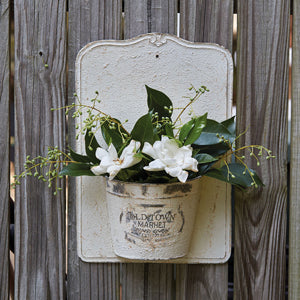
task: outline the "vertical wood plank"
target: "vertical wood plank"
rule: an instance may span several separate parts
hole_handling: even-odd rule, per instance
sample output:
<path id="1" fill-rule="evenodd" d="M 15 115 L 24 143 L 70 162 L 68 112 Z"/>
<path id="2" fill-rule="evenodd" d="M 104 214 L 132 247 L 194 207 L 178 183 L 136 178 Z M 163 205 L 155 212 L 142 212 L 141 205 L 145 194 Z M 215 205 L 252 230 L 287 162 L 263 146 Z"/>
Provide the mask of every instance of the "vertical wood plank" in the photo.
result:
<path id="1" fill-rule="evenodd" d="M 73 94 L 75 91 L 75 61 L 78 51 L 86 44 L 92 41 L 103 39 L 121 39 L 121 25 L 122 1 L 118 0 L 98 1 L 99 0 L 85 1 L 75 0 L 69 2 L 69 32 L 68 55 L 68 103 L 74 102 Z M 68 299 L 105 299 L 109 300 L 114 299 L 120 299 L 120 295 L 119 264 L 92 264 L 86 263 L 80 260 L 77 254 L 76 219 L 76 204 L 75 183 L 74 179 L 69 178 L 68 221 L 68 288 L 67 286 Z M 75 126 L 73 122 L 69 122 L 68 137 L 70 145 L 74 150 L 75 147 Z"/>
<path id="2" fill-rule="evenodd" d="M 300 1 L 293 1 L 293 34 L 292 79 L 292 109 L 291 132 L 291 152 L 290 185 L 290 211 L 289 218 L 290 216 L 289 249 L 289 299 L 292 300 L 300 299 L 300 283 L 299 281 L 300 275 L 300 197 L 299 199 L 300 191 L 300 142 L 299 138 L 300 134 L 300 117 L 299 119 L 300 111 Z"/>
<path id="3" fill-rule="evenodd" d="M 216 0 L 211 1 L 207 0 L 180 0 L 180 36 L 185 39 L 198 42 L 212 42 L 217 43 L 225 47 L 231 51 L 232 49 L 233 4 L 233 0 L 220 1 Z"/>
<path id="4" fill-rule="evenodd" d="M 172 265 L 154 264 L 146 264 L 141 263 L 137 264 L 122 264 L 122 297 L 129 300 L 136 299 L 151 299 L 155 300 L 160 299 L 174 299 L 174 291 L 173 286 L 174 274 Z M 153 32 L 169 33 L 176 34 L 177 18 L 177 0 L 171 0 L 165 1 L 161 0 L 125 0 L 125 38 L 130 38 L 144 33 Z"/>
<path id="5" fill-rule="evenodd" d="M 125 39 L 131 38 L 138 35 L 151 32 L 156 32 L 165 33 L 176 34 L 177 18 L 177 9 L 178 9 L 176 0 L 125 0 Z"/>
<path id="6" fill-rule="evenodd" d="M 65 143 L 64 133 L 65 129 L 63 112 L 51 113 L 51 108 L 64 106 L 65 100 L 66 31 L 65 20 L 66 1 L 38 0 L 30 0 L 25 2 L 21 0 L 15 0 L 14 11 L 15 15 L 15 126 L 16 171 L 19 175 L 26 159 L 27 154 L 33 157 L 45 154 L 47 146 L 57 145 L 60 149 L 64 149 Z M 48 189 L 44 183 L 37 182 L 36 178 L 28 177 L 23 180 L 21 186 L 16 190 L 15 221 L 15 299 L 65 299 L 65 207 L 64 192 L 59 193 L 57 197 L 53 196 L 54 189 Z"/>
<path id="7" fill-rule="evenodd" d="M 227 299 L 227 278 L 228 268 L 227 264 L 223 264 L 219 265 L 177 265 L 176 274 L 176 299 Z"/>
<path id="8" fill-rule="evenodd" d="M 10 1 L 6 0 L 0 2 L 0 81 L 0 124 L 1 128 L 0 141 L 0 159 L 1 163 L 0 178 L 0 255 L 0 299 L 8 299 L 9 293 L 9 234 L 9 211 L 8 207 L 9 201 L 9 74 L 10 76 L 9 67 L 9 19 Z"/>
<path id="9" fill-rule="evenodd" d="M 240 145 L 247 144 L 259 144 L 271 149 L 276 158 L 272 160 L 262 160 L 259 170 L 265 184 L 264 188 L 249 190 L 244 193 L 236 191 L 235 206 L 235 246 L 234 269 L 234 293 L 235 299 L 284 299 L 285 285 L 285 279 L 286 215 L 287 185 L 287 123 L 288 77 L 289 14 L 289 1 L 281 0 L 269 0 L 259 1 L 238 1 L 237 100 L 237 120 L 238 132 L 243 132 L 248 127 L 247 133 L 240 140 Z M 256 169 L 256 162 L 247 158 L 246 163 Z"/>
<path id="10" fill-rule="evenodd" d="M 212 42 L 217 43 L 225 47 L 231 51 L 232 47 L 233 10 L 233 0 L 222 1 L 198 0 L 180 0 L 180 36 L 186 39 L 197 42 Z M 176 299 L 227 299 L 228 289 L 228 264 L 223 264 L 219 265 L 176 265 Z"/>

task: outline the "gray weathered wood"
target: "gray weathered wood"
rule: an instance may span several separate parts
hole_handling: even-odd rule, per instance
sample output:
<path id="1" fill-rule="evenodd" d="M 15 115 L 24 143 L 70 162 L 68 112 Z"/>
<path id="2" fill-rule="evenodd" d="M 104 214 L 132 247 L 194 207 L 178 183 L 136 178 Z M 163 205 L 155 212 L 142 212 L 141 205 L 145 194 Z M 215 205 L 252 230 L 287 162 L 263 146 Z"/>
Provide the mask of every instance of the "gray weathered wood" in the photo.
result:
<path id="1" fill-rule="evenodd" d="M 66 29 L 65 22 L 66 1 L 32 0 L 27 1 L 15 0 L 14 12 L 15 28 L 15 125 L 16 173 L 20 174 L 27 154 L 33 157 L 45 154 L 47 146 L 57 145 L 60 149 L 64 149 L 65 136 L 64 115 L 62 111 L 53 113 L 50 108 L 63 106 L 65 102 Z M 15 221 L 15 299 L 65 299 L 65 202 L 63 191 L 57 197 L 53 196 L 54 189 L 48 189 L 46 184 L 38 182 L 36 178 L 30 177 L 22 179 L 22 185 L 16 190 Z"/>
<path id="2" fill-rule="evenodd" d="M 177 18 L 177 1 L 175 0 L 125 0 L 125 22 L 124 34 L 126 39 L 131 38 L 138 35 L 151 32 L 156 32 L 165 33 L 176 34 Z"/>
<path id="3" fill-rule="evenodd" d="M 291 133 L 291 173 L 290 180 L 290 223 L 289 227 L 290 231 L 289 236 L 289 299 L 292 300 L 300 299 L 300 238 L 300 189 L 300 143 L 299 139 L 300 133 L 300 56 L 300 1 L 294 1 L 293 10 L 293 46 L 292 69 L 292 110 Z"/>
<path id="4" fill-rule="evenodd" d="M 235 201 L 235 228 L 234 289 L 235 299 L 284 299 L 285 283 L 285 274 L 286 218 L 287 182 L 287 123 L 288 77 L 289 13 L 289 1 L 281 0 L 268 0 L 260 1 L 238 1 L 237 94 L 237 117 L 238 132 L 242 132 L 248 128 L 247 132 L 240 140 L 240 145 L 247 144 L 259 144 L 271 149 L 276 158 L 272 160 L 262 160 L 259 172 L 266 186 L 262 188 L 250 190 L 244 193 L 237 191 Z M 253 168 L 257 168 L 254 160 L 247 159 L 246 162 Z"/>
<path id="5" fill-rule="evenodd" d="M 146 269 L 147 275 L 147 284 L 145 287 L 146 291 L 145 295 L 146 295 L 145 299 L 151 299 L 156 300 L 154 299 L 170 300 L 175 298 L 175 284 L 174 269 L 174 265 L 168 264 L 149 264 Z"/>
<path id="6" fill-rule="evenodd" d="M 99 0 L 85 1 L 76 0 L 69 2 L 69 32 L 68 55 L 68 100 L 70 104 L 74 101 L 73 94 L 75 90 L 75 61 L 78 51 L 86 44 L 92 41 L 103 39 L 121 39 L 121 7 L 122 5 L 121 0 L 97 1 Z M 119 299 L 120 288 L 119 271 L 119 264 L 92 264 L 86 263 L 80 260 L 77 254 L 76 219 L 75 187 L 74 180 L 70 178 L 68 206 L 68 285 L 67 289 L 68 299 Z M 71 147 L 74 148 L 75 140 L 75 126 L 73 122 L 69 122 L 68 136 Z"/>
<path id="7" fill-rule="evenodd" d="M 122 299 L 134 300 L 147 299 L 152 299 L 154 300 L 159 299 L 166 300 L 170 299 L 174 299 L 175 295 L 174 268 L 173 264 L 146 264 L 141 263 L 137 264 L 122 264 L 122 276 L 121 280 L 122 284 Z"/>
<path id="8" fill-rule="evenodd" d="M 220 1 L 216 0 L 180 0 L 180 36 L 190 41 L 207 42 L 215 42 L 225 47 L 231 51 L 232 49 L 233 4 L 233 0 Z"/>
<path id="9" fill-rule="evenodd" d="M 152 265 L 139 263 L 141 264 L 122 264 L 122 294 L 125 299 L 154 299 L 172 299 L 172 281 L 174 277 L 172 265 Z M 166 1 L 158 0 L 148 1 L 128 0 L 125 3 L 125 38 L 130 38 L 144 33 L 153 32 L 158 32 L 176 34 L 177 14 L 177 0 L 171 0 Z"/>
<path id="10" fill-rule="evenodd" d="M 9 211 L 8 207 L 9 201 L 9 74 L 9 7 L 10 1 L 6 0 L 0 2 L 0 124 L 1 128 L 0 141 L 0 159 L 1 163 L 0 178 L 0 231 L 0 288 L 0 299 L 8 299 L 9 289 L 9 241 L 8 237 L 9 231 Z"/>
<path id="11" fill-rule="evenodd" d="M 176 292 L 176 299 L 180 300 L 181 299 L 227 299 L 227 276 L 228 268 L 227 264 L 222 264 L 220 265 L 209 265 L 205 266 L 193 265 L 177 265 Z"/>
<path id="12" fill-rule="evenodd" d="M 180 2 L 180 36 L 191 41 L 202 42 L 212 42 L 220 44 L 230 50 L 232 49 L 232 31 L 233 21 L 232 17 L 233 7 L 233 0 L 221 1 L 215 1 L 193 0 L 183 1 Z M 176 265 L 176 299 L 227 299 L 227 295 L 228 267 L 226 263 L 221 265 Z"/>

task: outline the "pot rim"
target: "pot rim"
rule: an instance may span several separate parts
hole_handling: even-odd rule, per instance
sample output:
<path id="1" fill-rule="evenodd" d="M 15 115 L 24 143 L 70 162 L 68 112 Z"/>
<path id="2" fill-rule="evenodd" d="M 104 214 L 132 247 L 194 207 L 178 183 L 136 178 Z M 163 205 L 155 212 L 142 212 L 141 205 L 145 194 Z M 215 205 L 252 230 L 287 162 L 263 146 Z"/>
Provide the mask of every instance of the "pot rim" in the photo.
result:
<path id="1" fill-rule="evenodd" d="M 203 177 L 201 174 L 200 176 L 194 177 L 196 178 L 189 179 L 185 182 L 179 182 L 181 181 L 173 182 L 162 183 L 144 182 L 131 182 L 123 181 L 116 179 L 112 179 L 110 180 L 108 176 L 104 176 L 105 179 L 107 183 L 110 182 L 114 182 L 120 184 L 132 185 L 145 186 L 153 186 L 158 185 L 156 186 L 171 185 L 180 185 L 189 184 Z"/>

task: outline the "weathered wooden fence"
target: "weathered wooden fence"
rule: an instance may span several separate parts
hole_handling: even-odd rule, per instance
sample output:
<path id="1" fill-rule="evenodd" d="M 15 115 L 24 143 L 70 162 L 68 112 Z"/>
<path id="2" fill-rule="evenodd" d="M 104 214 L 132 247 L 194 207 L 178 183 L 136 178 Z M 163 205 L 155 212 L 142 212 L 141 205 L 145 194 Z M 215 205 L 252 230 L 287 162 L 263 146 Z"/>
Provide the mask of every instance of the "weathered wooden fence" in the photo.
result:
<path id="1" fill-rule="evenodd" d="M 63 114 L 52 114 L 49 109 L 73 101 L 75 57 L 80 48 L 90 41 L 102 39 L 126 39 L 147 32 L 165 32 L 176 34 L 178 18 L 176 13 L 180 12 L 180 36 L 191 41 L 214 42 L 221 44 L 232 51 L 234 0 L 228 0 L 94 0 L 85 1 L 49 0 L 0 0 L 0 159 L 1 163 L 0 204 L 0 299 L 8 299 L 9 291 L 9 123 L 9 100 L 14 97 L 15 124 L 14 141 L 16 173 L 23 165 L 27 154 L 40 154 L 49 145 L 65 146 L 66 127 Z M 237 123 L 240 133 L 251 124 L 244 138 L 248 142 L 262 144 L 272 149 L 277 158 L 271 162 L 263 163 L 261 170 L 266 185 L 264 189 L 244 193 L 236 192 L 234 203 L 234 299 L 285 299 L 285 280 L 289 278 L 289 299 L 300 299 L 300 127 L 300 1 L 274 0 L 238 0 L 235 4 L 238 20 L 236 59 L 235 90 L 237 110 Z M 22 186 L 17 189 L 15 199 L 15 228 L 14 299 L 131 299 L 228 299 L 228 265 L 108 264 L 90 264 L 80 261 L 76 252 L 75 194 L 73 180 L 69 181 L 68 202 L 64 197 L 64 192 L 55 198 L 50 190 L 29 177 Z M 292 93 L 289 227 L 287 222 L 287 182 L 288 132 L 289 32 L 291 7 L 293 3 L 293 40 Z M 286 233 L 289 228 L 289 268 L 286 270 Z M 68 129 L 69 142 L 75 136 L 70 123 Z M 11 74 L 14 74 L 14 90 L 10 89 Z M 14 65 L 10 64 L 10 53 L 14 53 Z"/>

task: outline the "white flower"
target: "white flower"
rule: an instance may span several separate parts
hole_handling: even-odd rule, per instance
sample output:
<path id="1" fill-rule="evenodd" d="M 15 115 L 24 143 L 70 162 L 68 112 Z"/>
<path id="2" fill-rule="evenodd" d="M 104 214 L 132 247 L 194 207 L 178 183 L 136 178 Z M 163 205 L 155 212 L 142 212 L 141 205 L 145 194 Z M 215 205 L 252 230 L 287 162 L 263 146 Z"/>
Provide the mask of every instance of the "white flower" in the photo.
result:
<path id="1" fill-rule="evenodd" d="M 142 158 L 135 157 L 136 152 L 140 146 L 140 142 L 135 141 L 131 140 L 130 144 L 124 148 L 121 155 L 119 159 L 116 149 L 113 144 L 109 145 L 108 150 L 101 149 L 103 148 L 98 148 L 95 153 L 97 158 L 101 161 L 99 166 L 95 166 L 90 169 L 96 175 L 101 175 L 109 172 L 109 179 L 112 180 L 118 173 L 122 169 L 128 168 L 140 162 Z"/>
<path id="2" fill-rule="evenodd" d="M 179 147 L 176 141 L 165 136 L 162 136 L 161 141 L 157 141 L 152 145 L 147 142 L 145 142 L 142 152 L 154 158 L 154 161 L 150 162 L 149 165 L 144 167 L 145 170 L 150 171 L 160 171 L 165 170 L 166 173 L 173 177 L 177 177 L 179 181 L 184 182 L 188 179 L 188 172 L 185 170 L 190 170 L 196 172 L 198 171 L 197 167 L 198 163 L 196 159 L 192 158 L 192 148 L 190 145 L 181 147 Z"/>

